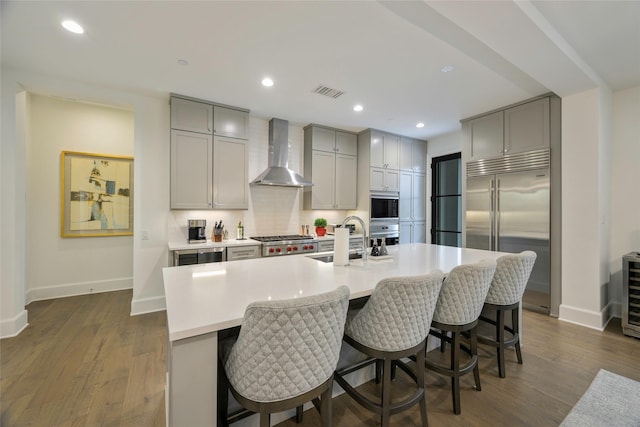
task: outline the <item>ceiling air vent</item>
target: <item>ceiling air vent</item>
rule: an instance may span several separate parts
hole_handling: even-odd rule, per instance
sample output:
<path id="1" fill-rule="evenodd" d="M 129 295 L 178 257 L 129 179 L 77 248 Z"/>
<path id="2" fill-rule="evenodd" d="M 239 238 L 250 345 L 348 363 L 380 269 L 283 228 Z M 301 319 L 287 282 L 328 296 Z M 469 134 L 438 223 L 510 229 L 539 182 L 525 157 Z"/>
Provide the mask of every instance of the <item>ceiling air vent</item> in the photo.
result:
<path id="1" fill-rule="evenodd" d="M 312 92 L 322 95 L 335 99 L 339 97 L 345 93 L 345 92 L 330 88 L 321 84 Z"/>

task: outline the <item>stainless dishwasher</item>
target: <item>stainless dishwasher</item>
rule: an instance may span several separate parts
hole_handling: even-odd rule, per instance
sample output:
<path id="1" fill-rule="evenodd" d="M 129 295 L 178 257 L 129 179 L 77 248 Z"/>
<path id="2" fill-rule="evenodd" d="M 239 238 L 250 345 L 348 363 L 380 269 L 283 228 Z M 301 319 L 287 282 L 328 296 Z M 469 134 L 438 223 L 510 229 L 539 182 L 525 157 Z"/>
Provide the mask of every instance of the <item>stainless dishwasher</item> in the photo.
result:
<path id="1" fill-rule="evenodd" d="M 198 264 L 226 261 L 226 247 L 215 247 L 213 248 L 203 248 L 179 250 L 174 251 L 173 258 L 173 265 L 176 266 Z"/>

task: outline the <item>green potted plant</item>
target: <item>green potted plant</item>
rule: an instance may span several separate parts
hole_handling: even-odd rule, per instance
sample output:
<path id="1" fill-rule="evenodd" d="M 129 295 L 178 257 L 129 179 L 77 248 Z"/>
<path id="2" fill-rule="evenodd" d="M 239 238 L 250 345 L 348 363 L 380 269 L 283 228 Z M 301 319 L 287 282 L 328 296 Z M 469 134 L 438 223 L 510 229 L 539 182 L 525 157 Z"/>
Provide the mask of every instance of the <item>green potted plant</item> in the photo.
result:
<path id="1" fill-rule="evenodd" d="M 316 233 L 316 235 L 320 237 L 325 236 L 326 232 L 326 230 L 327 220 L 323 218 L 316 218 L 314 222 L 315 229 Z"/>

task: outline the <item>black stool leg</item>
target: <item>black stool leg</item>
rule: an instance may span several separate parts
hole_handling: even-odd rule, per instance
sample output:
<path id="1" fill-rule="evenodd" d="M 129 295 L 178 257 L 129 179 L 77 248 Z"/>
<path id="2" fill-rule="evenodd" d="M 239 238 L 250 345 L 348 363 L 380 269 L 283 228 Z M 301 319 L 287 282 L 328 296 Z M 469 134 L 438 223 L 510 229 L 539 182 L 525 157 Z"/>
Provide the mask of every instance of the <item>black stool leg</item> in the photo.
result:
<path id="1" fill-rule="evenodd" d="M 390 419 L 391 393 L 391 369 L 392 361 L 389 359 L 384 359 L 383 375 L 382 390 L 382 406 L 381 423 L 382 427 L 388 427 Z"/>
<path id="2" fill-rule="evenodd" d="M 519 307 L 512 310 L 512 322 L 514 334 L 518 334 L 518 338 L 516 342 L 515 341 L 515 346 L 518 363 L 521 364 L 523 363 L 521 350 L 520 346 L 519 333 L 520 329 L 519 324 L 519 311 L 520 313 Z"/>
<path id="3" fill-rule="evenodd" d="M 296 423 L 299 424 L 303 422 L 303 406 L 300 406 L 296 407 Z"/>
<path id="4" fill-rule="evenodd" d="M 455 414 L 461 414 L 460 403 L 460 375 L 459 362 L 460 340 L 460 333 L 455 331 L 451 333 L 451 364 L 452 376 L 451 381 L 453 404 L 453 409 Z"/>
<path id="5" fill-rule="evenodd" d="M 496 333 L 496 339 L 498 344 L 497 351 L 499 374 L 500 378 L 505 378 L 505 372 L 504 349 L 504 344 L 505 340 L 504 335 L 504 311 L 500 309 L 497 310 Z"/>
<path id="6" fill-rule="evenodd" d="M 228 397 L 229 391 L 226 376 L 224 372 L 224 367 L 219 359 L 218 361 L 218 372 L 217 397 L 217 406 L 218 412 L 217 416 L 218 420 L 218 425 L 221 427 L 228 427 Z"/>
<path id="7" fill-rule="evenodd" d="M 270 414 L 265 410 L 261 409 L 260 414 L 260 427 L 270 427 Z"/>
<path id="8" fill-rule="evenodd" d="M 322 393 L 320 403 L 320 407 L 321 427 L 332 427 L 332 392 L 333 388 L 330 386 Z"/>
<path id="9" fill-rule="evenodd" d="M 422 388 L 423 394 L 421 399 L 419 403 L 420 407 L 421 416 L 422 422 L 422 427 L 428 427 L 427 408 L 426 400 L 425 375 L 425 358 L 426 344 L 425 347 L 418 352 L 416 356 L 416 376 L 417 380 L 416 382 L 419 389 Z"/>
<path id="10" fill-rule="evenodd" d="M 480 379 L 479 368 L 477 360 L 478 349 L 477 326 L 470 330 L 470 343 L 471 357 L 476 359 L 476 363 L 473 370 L 475 383 L 475 388 L 477 391 L 481 391 L 481 386 Z"/>

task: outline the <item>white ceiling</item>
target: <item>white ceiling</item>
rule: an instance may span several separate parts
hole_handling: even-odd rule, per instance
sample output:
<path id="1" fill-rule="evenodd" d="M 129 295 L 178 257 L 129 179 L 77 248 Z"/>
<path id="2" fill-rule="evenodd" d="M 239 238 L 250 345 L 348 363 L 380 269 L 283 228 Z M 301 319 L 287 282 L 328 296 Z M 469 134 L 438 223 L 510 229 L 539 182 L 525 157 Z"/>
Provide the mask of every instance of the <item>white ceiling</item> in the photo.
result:
<path id="1" fill-rule="evenodd" d="M 251 109 L 252 115 L 265 118 L 278 117 L 303 126 L 312 122 L 357 131 L 370 127 L 426 139 L 460 128 L 458 120 L 551 91 L 564 96 L 602 85 L 617 90 L 640 85 L 640 1 L 442 1 L 438 2 L 236 1 L 42 1 L 1 1 L 1 66 L 42 73 L 111 88 L 167 97 L 172 92 Z M 66 32 L 59 24 L 64 18 L 76 19 L 87 31 L 82 37 Z M 336 100 L 312 93 L 319 83 L 346 92 Z M 266 74 L 274 79 L 276 86 L 266 89 L 259 83 Z M 356 102 L 365 105 L 359 114 L 351 110 Z M 453 65 L 453 72 L 441 73 L 442 66 Z M 426 124 L 421 130 L 414 126 L 419 120 Z M 187 66 L 177 64 L 180 58 L 190 62 Z"/>

